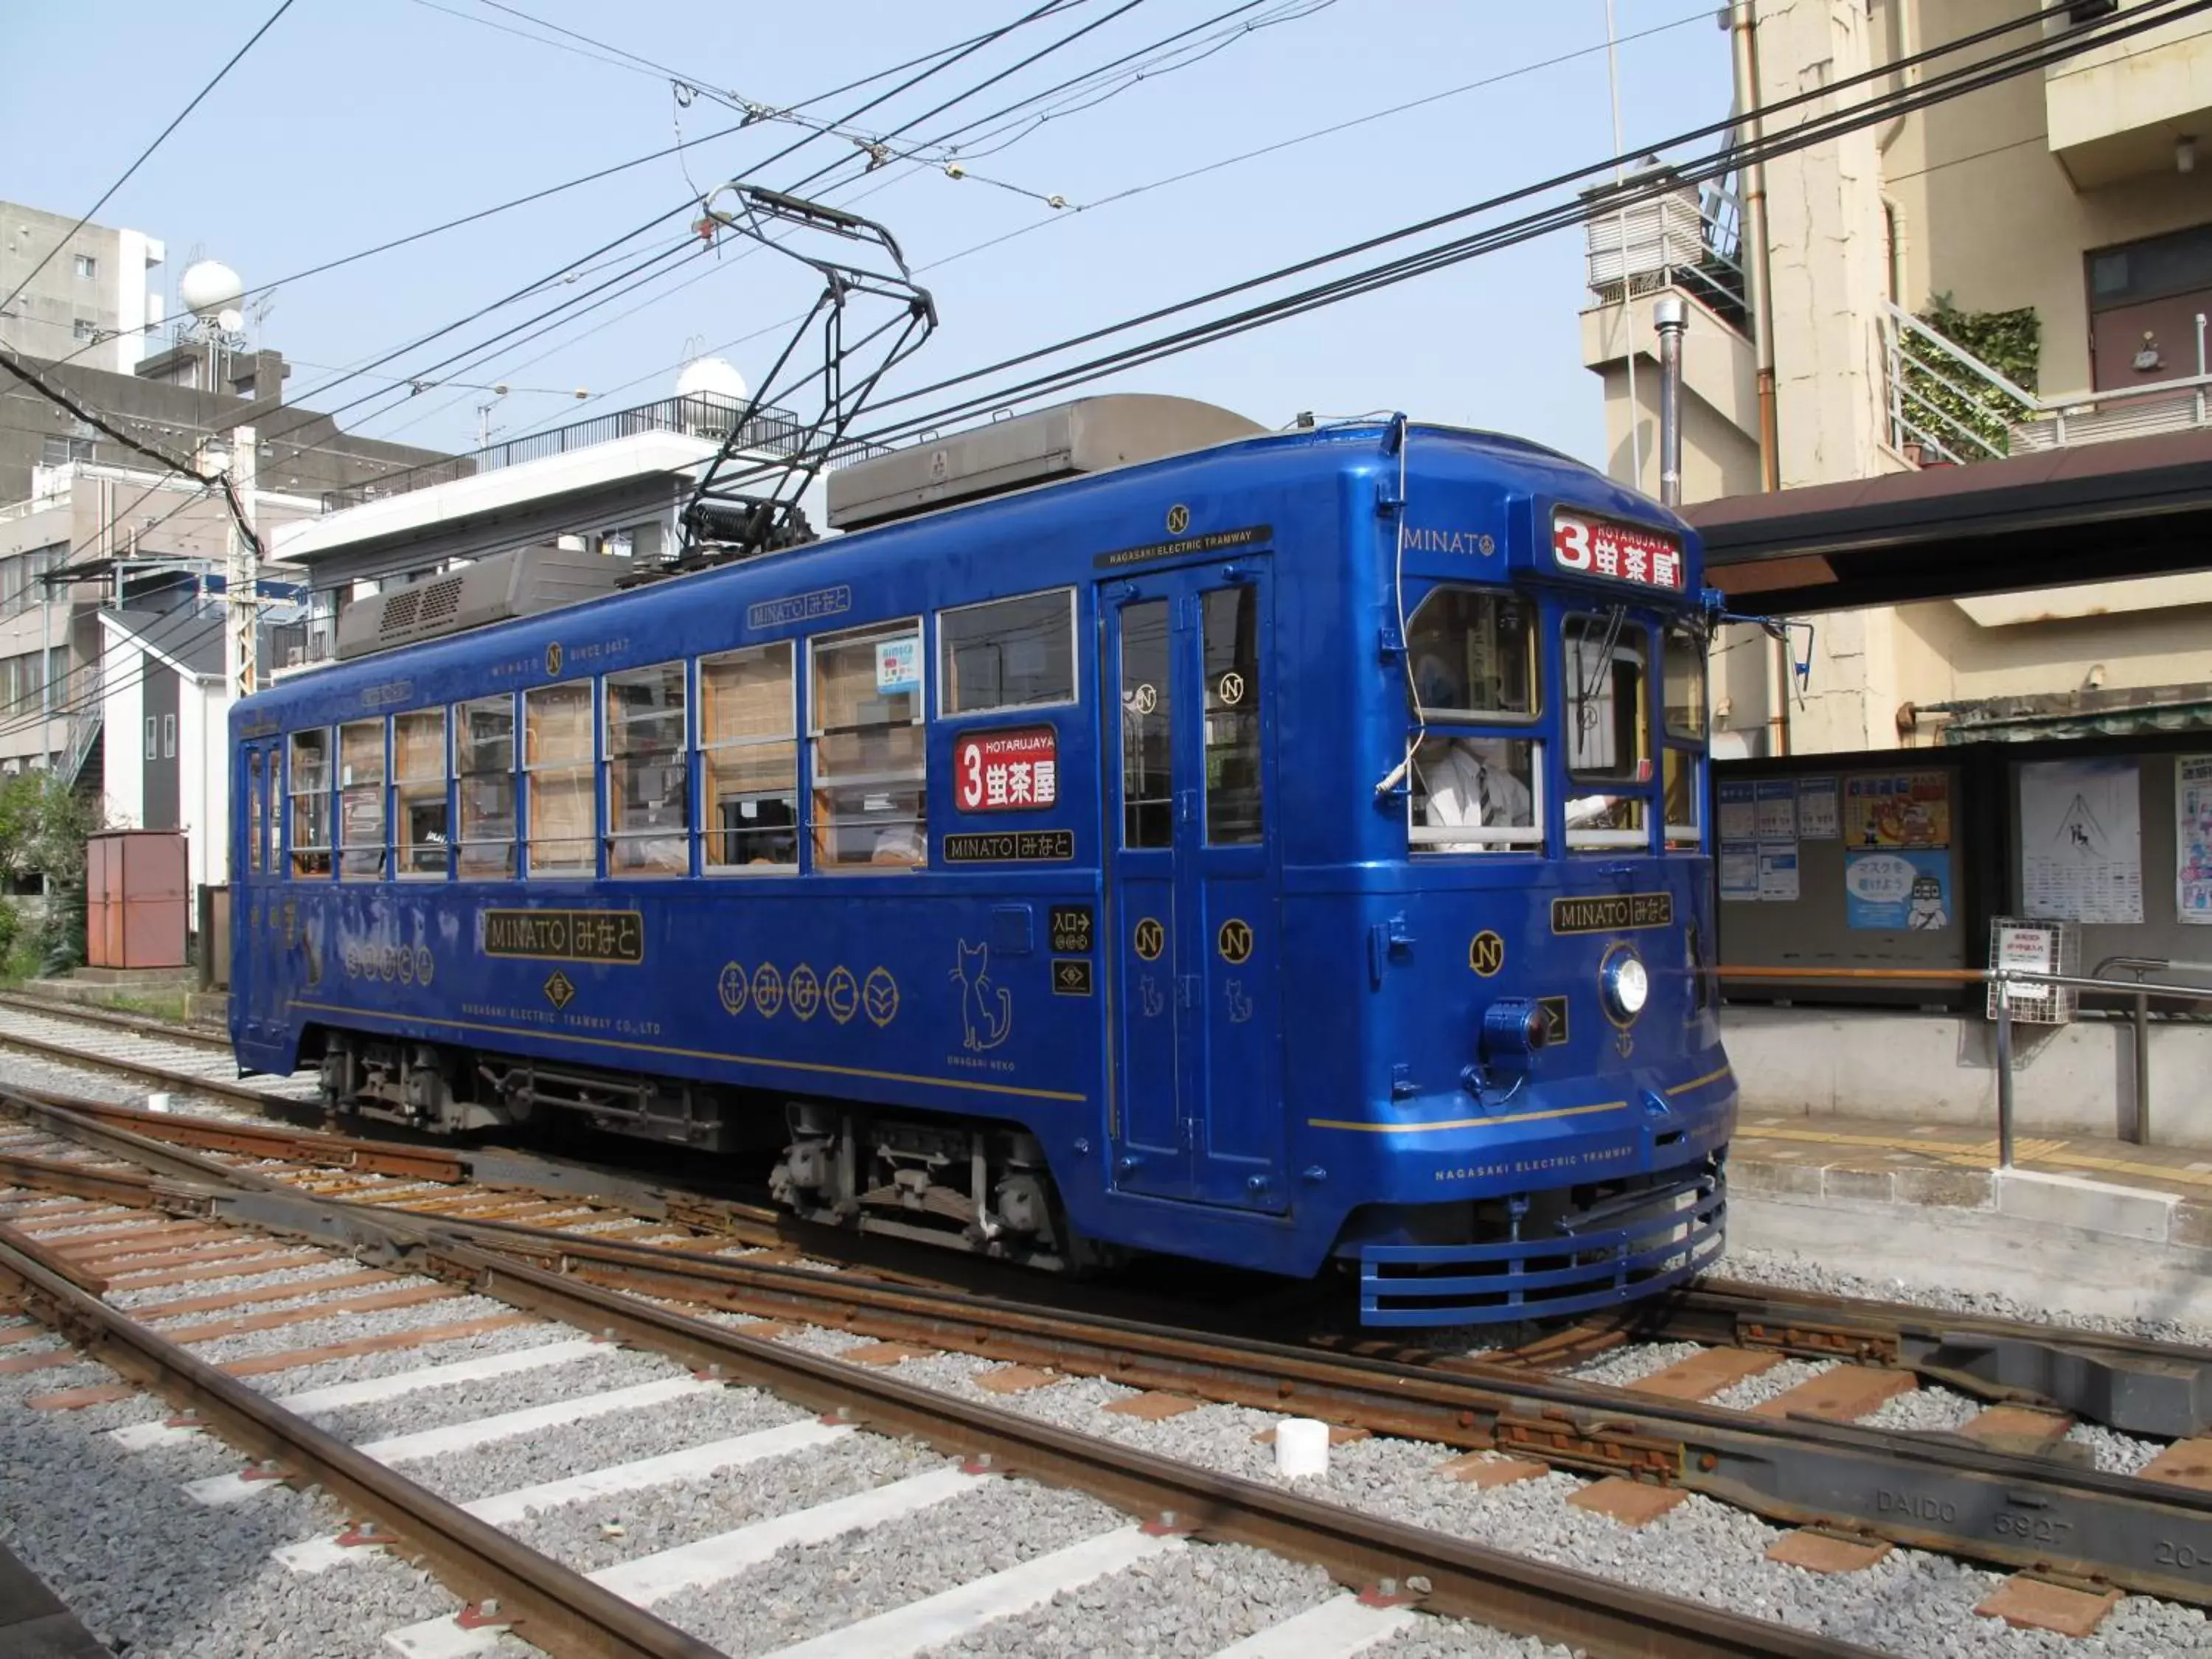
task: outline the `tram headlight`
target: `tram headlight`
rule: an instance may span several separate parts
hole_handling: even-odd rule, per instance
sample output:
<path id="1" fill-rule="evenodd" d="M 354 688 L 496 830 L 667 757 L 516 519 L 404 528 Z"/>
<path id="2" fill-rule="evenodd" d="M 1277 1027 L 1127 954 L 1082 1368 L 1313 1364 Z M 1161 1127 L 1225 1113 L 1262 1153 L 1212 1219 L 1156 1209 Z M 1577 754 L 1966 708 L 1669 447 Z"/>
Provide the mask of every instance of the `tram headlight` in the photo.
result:
<path id="1" fill-rule="evenodd" d="M 1641 960 L 1631 949 L 1620 948 L 1608 957 L 1601 971 L 1601 991 L 1607 1011 L 1616 1023 L 1625 1024 L 1636 1019 L 1647 1002 L 1650 987 L 1648 972 Z"/>

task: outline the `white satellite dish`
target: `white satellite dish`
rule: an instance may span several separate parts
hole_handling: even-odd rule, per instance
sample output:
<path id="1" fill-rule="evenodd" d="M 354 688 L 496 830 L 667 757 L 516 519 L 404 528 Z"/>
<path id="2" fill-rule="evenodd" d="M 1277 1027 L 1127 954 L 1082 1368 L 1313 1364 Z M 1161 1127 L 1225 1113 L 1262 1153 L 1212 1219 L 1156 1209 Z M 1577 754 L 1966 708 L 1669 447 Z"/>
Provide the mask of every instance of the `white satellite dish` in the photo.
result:
<path id="1" fill-rule="evenodd" d="M 179 282 L 179 298 L 185 307 L 204 320 L 219 320 L 222 313 L 234 310 L 243 294 L 243 283 L 236 272 L 216 260 L 201 260 L 187 269 Z"/>
<path id="2" fill-rule="evenodd" d="M 747 385 L 737 368 L 721 357 L 701 357 L 685 365 L 678 379 L 676 391 L 679 398 L 704 397 L 741 404 L 749 397 Z"/>
<path id="3" fill-rule="evenodd" d="M 240 312 L 234 308 L 226 308 L 218 313 L 218 326 L 226 333 L 235 333 L 243 330 L 244 318 Z"/>

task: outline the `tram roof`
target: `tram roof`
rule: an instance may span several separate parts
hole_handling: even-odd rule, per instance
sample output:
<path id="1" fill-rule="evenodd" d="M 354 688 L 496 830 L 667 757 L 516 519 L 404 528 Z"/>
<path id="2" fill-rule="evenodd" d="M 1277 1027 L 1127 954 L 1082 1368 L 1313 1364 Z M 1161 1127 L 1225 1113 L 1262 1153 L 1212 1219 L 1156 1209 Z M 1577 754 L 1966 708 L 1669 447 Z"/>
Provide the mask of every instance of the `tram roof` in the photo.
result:
<path id="1" fill-rule="evenodd" d="M 1681 510 L 1704 538 L 1708 582 L 1765 611 L 1817 611 L 2195 571 L 2212 567 L 2212 428 L 2088 444 L 1961 466 L 1934 467 L 1869 479 L 1706 501 Z"/>

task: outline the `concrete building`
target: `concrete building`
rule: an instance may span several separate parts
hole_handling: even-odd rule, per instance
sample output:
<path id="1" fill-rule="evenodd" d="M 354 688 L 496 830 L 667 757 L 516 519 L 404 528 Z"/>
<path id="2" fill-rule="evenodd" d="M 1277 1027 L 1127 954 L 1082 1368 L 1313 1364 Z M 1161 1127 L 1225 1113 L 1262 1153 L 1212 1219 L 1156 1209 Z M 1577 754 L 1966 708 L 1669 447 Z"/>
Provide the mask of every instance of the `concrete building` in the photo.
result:
<path id="1" fill-rule="evenodd" d="M 1763 185 L 1772 327 L 1771 372 L 1763 377 L 1752 319 L 1745 189 L 1685 191 L 1589 227 L 1590 301 L 1583 316 L 1583 361 L 1603 380 L 1610 470 L 1656 495 L 1658 376 L 1650 300 L 1670 289 L 1688 301 L 1683 428 L 1684 501 L 1838 483 L 2207 425 L 2206 320 L 2212 302 L 2212 21 L 2200 14 L 1767 163 Z M 1756 641 L 1724 640 L 1713 677 L 1717 753 L 1739 756 L 1868 750 L 1938 743 L 1954 714 L 2083 695 L 2167 703 L 2212 698 L 2212 574 L 2105 582 L 2086 568 L 2080 586 L 1822 615 L 1808 688 L 1784 702 L 1775 653 Z M 2029 0 L 1751 0 L 1723 14 L 1759 106 L 1817 94 L 1769 124 L 1774 131 L 1966 60 L 1941 60 L 1826 98 L 1820 89 L 2042 9 Z M 2077 5 L 2039 27 L 2058 36 L 2141 3 Z M 1986 343 L 2008 332 L 2034 343 L 2004 363 Z M 2033 39 L 2024 32 L 1970 50 L 1968 59 Z"/>
<path id="2" fill-rule="evenodd" d="M 167 258 L 163 243 L 140 232 L 88 224 L 72 232 L 74 220 L 15 204 L 0 201 L 0 295 L 13 290 L 51 252 L 54 256 L 0 316 L 0 344 L 28 356 L 55 360 L 84 350 L 78 362 L 128 374 L 149 350 L 154 326 L 165 319 L 159 275 Z"/>

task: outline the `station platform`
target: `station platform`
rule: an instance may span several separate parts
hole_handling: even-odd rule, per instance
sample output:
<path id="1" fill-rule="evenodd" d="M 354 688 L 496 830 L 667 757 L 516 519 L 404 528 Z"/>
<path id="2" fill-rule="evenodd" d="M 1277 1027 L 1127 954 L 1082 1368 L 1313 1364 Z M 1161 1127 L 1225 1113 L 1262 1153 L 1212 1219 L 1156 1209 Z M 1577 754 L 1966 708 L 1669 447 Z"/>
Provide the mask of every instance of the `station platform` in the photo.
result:
<path id="1" fill-rule="evenodd" d="M 2212 1319 L 2212 1155 L 2201 1148 L 2137 1145 L 2084 1135 L 2016 1134 L 2013 1170 L 1999 1171 L 1995 1128 L 1745 1110 L 1729 1154 L 1731 1245 L 1798 1252 L 1862 1274 L 1923 1280 L 1937 1273 L 1964 1291 L 1982 1291 L 2075 1312 L 2138 1318 Z"/>

